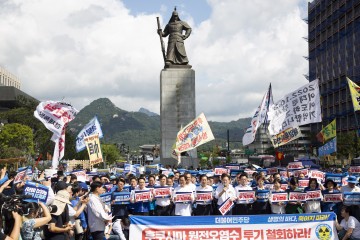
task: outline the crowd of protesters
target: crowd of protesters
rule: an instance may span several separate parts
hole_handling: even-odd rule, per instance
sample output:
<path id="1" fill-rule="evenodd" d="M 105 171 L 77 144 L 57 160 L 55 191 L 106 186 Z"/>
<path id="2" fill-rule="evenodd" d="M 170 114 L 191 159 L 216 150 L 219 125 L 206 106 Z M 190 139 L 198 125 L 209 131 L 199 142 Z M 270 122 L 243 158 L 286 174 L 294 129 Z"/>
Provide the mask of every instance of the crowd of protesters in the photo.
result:
<path id="1" fill-rule="evenodd" d="M 36 240 L 47 239 L 51 240 L 80 239 L 91 239 L 95 240 L 112 239 L 129 239 L 129 216 L 133 215 L 152 216 L 182 216 L 233 215 L 284 214 L 334 212 L 338 215 L 335 225 L 339 233 L 340 239 L 360 239 L 360 214 L 359 205 L 349 205 L 344 202 L 323 202 L 323 194 L 355 192 L 360 192 L 358 178 L 350 175 L 347 179 L 347 184 L 340 186 L 331 179 L 327 179 L 323 184 L 316 178 L 309 178 L 307 187 L 301 188 L 298 181 L 305 178 L 304 174 L 300 174 L 296 177 L 283 178 L 279 173 L 268 174 L 264 171 L 255 172 L 249 176 L 246 172 L 242 172 L 233 177 L 225 173 L 221 175 L 208 174 L 194 175 L 187 171 L 181 174 L 178 170 L 167 171 L 164 175 L 161 170 L 156 174 L 141 174 L 137 176 L 129 173 L 121 176 L 110 173 L 103 175 L 93 175 L 89 182 L 79 182 L 76 175 L 70 174 L 66 176 L 60 173 L 55 178 L 49 179 L 45 178 L 43 173 L 37 177 L 37 182 L 49 188 L 46 204 L 32 202 L 27 205 L 27 209 L 21 218 L 16 212 L 12 213 L 15 221 L 13 229 L 8 236 L 0 239 L 19 239 L 19 234 L 22 240 L 32 239 Z M 321 195 L 319 199 L 304 201 L 291 201 L 273 202 L 271 194 L 282 192 L 305 192 L 321 190 Z M 3 167 L 0 178 L 0 191 L 5 196 L 22 195 L 24 191 L 24 181 L 12 185 L 13 180 Z M 269 196 L 261 201 L 256 196 L 252 199 L 244 201 L 239 201 L 239 193 L 243 191 L 260 191 L 269 189 Z M 128 202 L 121 204 L 116 204 L 114 195 L 123 192 L 130 192 L 130 198 Z M 220 206 L 229 199 L 234 202 L 234 206 L 225 213 L 219 211 Z M 155 192 L 157 188 L 168 188 L 170 194 L 157 197 Z M 101 197 L 104 193 L 111 193 L 112 198 L 110 204 L 104 202 Z M 200 194 L 212 192 L 210 199 L 200 200 Z M 144 198 L 138 199 L 136 194 L 140 192 L 150 192 Z M 190 197 L 182 201 L 179 196 L 186 193 Z M 17 233 L 17 226 L 21 226 Z M 288 186 L 285 190 L 284 185 Z"/>

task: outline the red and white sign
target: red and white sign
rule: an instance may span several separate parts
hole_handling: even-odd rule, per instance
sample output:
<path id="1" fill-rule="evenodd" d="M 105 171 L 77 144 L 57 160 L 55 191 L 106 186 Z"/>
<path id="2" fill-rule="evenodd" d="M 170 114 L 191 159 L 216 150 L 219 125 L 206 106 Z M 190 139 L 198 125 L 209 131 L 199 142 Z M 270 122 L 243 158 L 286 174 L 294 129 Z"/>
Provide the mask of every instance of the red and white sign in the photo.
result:
<path id="1" fill-rule="evenodd" d="M 313 191 L 308 191 L 306 192 L 307 196 L 306 195 L 306 200 L 320 200 L 322 196 L 321 192 L 320 190 L 317 190 Z"/>
<path id="2" fill-rule="evenodd" d="M 14 179 L 14 184 L 21 182 L 25 179 L 27 171 L 27 168 L 23 170 L 19 172 L 18 172 Z"/>
<path id="3" fill-rule="evenodd" d="M 190 192 L 183 192 L 181 193 L 176 193 L 175 198 L 175 202 L 178 203 L 188 203 L 192 202 L 192 193 Z"/>
<path id="4" fill-rule="evenodd" d="M 250 203 L 254 202 L 255 195 L 255 191 L 238 191 L 238 194 L 237 203 Z"/>
<path id="5" fill-rule="evenodd" d="M 360 174 L 360 166 L 351 166 L 348 171 L 349 173 L 356 174 Z"/>
<path id="6" fill-rule="evenodd" d="M 252 178 L 253 173 L 258 172 L 250 169 L 245 169 L 244 172 L 248 174 L 249 178 Z"/>
<path id="7" fill-rule="evenodd" d="M 280 188 L 284 191 L 288 189 L 288 184 L 281 184 Z"/>
<path id="8" fill-rule="evenodd" d="M 167 198 L 171 196 L 171 192 L 169 187 L 164 187 L 162 188 L 155 188 L 153 189 L 154 197 L 157 198 Z"/>
<path id="9" fill-rule="evenodd" d="M 298 179 L 299 184 L 299 188 L 303 188 L 308 187 L 309 179 L 300 179 L 299 181 Z"/>
<path id="10" fill-rule="evenodd" d="M 84 182 L 86 182 L 87 178 L 87 175 L 85 170 L 81 171 L 74 171 L 71 173 L 77 176 L 77 181 Z"/>
<path id="11" fill-rule="evenodd" d="M 283 178 L 287 179 L 288 177 L 288 173 L 289 175 L 289 176 L 293 176 L 293 172 L 289 171 L 290 172 L 284 171 L 280 171 L 279 173 L 281 177 L 282 178 Z"/>
<path id="12" fill-rule="evenodd" d="M 335 193 L 331 194 L 324 194 L 323 202 L 329 202 L 336 203 L 341 202 L 343 201 L 342 194 L 340 193 L 333 194 Z"/>
<path id="13" fill-rule="evenodd" d="M 212 201 L 213 197 L 212 196 L 212 191 L 206 191 L 208 192 L 202 191 L 200 192 L 196 192 L 196 202 L 203 202 L 207 203 Z"/>
<path id="14" fill-rule="evenodd" d="M 230 200 L 232 199 L 228 198 L 219 208 L 219 212 L 223 215 L 224 215 L 229 211 L 230 211 L 233 206 L 234 206 L 234 202 Z"/>
<path id="15" fill-rule="evenodd" d="M 299 177 L 299 176 L 301 173 L 304 174 L 305 177 L 307 177 L 309 173 L 308 169 L 303 169 L 299 170 L 295 170 L 293 173 L 294 177 Z"/>
<path id="16" fill-rule="evenodd" d="M 224 173 L 228 174 L 229 173 L 229 169 L 223 168 L 215 168 L 214 171 L 215 175 L 222 175 Z"/>
<path id="17" fill-rule="evenodd" d="M 295 170 L 302 169 L 304 168 L 302 164 L 302 162 L 291 162 L 289 163 L 288 164 L 288 169 L 291 170 Z"/>
<path id="18" fill-rule="evenodd" d="M 309 177 L 312 178 L 320 179 L 323 183 L 325 180 L 325 173 L 317 170 L 311 170 L 309 174 Z"/>
<path id="19" fill-rule="evenodd" d="M 276 193 L 272 193 L 271 196 L 271 202 L 275 203 L 276 202 L 281 202 L 288 201 L 288 194 L 285 192 L 286 193 L 280 192 Z"/>
<path id="20" fill-rule="evenodd" d="M 274 168 L 267 168 L 267 174 L 270 175 L 275 174 L 273 173 L 278 173 L 278 168 L 276 167 L 272 167 Z"/>
<path id="21" fill-rule="evenodd" d="M 290 192 L 289 195 L 289 201 L 296 201 L 294 202 L 302 201 L 306 201 L 307 193 L 301 192 Z"/>
<path id="22" fill-rule="evenodd" d="M 138 202 L 148 202 L 151 198 L 151 194 L 150 190 L 145 190 L 147 191 L 135 191 L 135 201 Z"/>

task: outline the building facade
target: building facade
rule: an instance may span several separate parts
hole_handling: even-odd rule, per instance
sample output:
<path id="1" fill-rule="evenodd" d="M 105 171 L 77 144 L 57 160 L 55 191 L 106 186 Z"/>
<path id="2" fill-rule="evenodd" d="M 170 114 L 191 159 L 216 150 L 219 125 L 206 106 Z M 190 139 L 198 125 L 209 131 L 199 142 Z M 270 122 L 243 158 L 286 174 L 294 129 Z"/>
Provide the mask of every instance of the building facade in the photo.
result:
<path id="1" fill-rule="evenodd" d="M 0 86 L 9 86 L 16 87 L 14 88 L 20 89 L 21 85 L 20 79 L 4 68 L 0 66 Z"/>
<path id="2" fill-rule="evenodd" d="M 311 124 L 311 129 L 314 135 L 321 130 L 321 127 L 326 125 L 336 118 L 338 132 L 344 132 L 357 129 L 357 125 L 356 120 L 360 120 L 360 115 L 355 117 L 346 78 L 347 77 L 356 83 L 360 85 L 360 0 L 314 0 L 308 4 L 308 33 L 309 53 L 308 57 L 309 63 L 309 82 L 319 78 L 322 105 L 323 123 Z"/>

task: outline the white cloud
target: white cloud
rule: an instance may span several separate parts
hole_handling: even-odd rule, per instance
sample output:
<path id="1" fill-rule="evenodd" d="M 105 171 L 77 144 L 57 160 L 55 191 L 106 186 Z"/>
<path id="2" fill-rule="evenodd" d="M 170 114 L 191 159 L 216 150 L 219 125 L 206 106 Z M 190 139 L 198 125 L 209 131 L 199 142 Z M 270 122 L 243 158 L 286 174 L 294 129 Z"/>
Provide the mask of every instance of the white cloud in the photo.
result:
<path id="1" fill-rule="evenodd" d="M 64 98 L 80 109 L 99 97 L 109 97 L 118 107 L 132 111 L 144 107 L 159 114 L 159 76 L 163 63 L 160 48 L 159 38 L 156 32 L 156 17 L 166 10 L 166 5 L 159 6 L 160 13 L 134 15 L 118 0 L 86 0 L 82 1 L 64 0 L 9 0 L 0 2 L 0 34 L 2 38 L 0 42 L 0 64 L 22 79 L 22 90 L 41 100 L 56 100 Z M 208 20 L 196 24 L 188 13 L 179 11 L 180 17 L 193 27 L 193 33 L 185 43 L 191 64 L 196 72 L 197 113 L 204 112 L 209 120 L 235 120 L 240 117 L 250 117 L 259 103 L 270 82 L 272 82 L 275 100 L 290 91 L 306 83 L 302 74 L 307 73 L 307 62 L 301 57 L 307 55 L 307 43 L 301 38 L 307 35 L 307 27 L 300 17 L 304 14 L 298 6 L 302 0 L 280 0 L 268 1 L 264 0 L 242 1 L 225 0 L 221 1 L 209 0 L 212 12 Z M 167 17 L 161 20 L 163 24 L 168 21 Z"/>

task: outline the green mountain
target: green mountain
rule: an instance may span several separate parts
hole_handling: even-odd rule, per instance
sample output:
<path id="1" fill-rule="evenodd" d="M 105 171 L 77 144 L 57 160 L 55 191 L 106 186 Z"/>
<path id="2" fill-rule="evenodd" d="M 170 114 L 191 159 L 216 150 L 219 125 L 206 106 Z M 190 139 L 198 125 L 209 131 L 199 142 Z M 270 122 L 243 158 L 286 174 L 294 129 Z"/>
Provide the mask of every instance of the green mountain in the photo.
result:
<path id="1" fill-rule="evenodd" d="M 77 116 L 69 125 L 71 132 L 78 133 L 96 114 L 101 125 L 104 136 L 103 142 L 110 143 L 124 143 L 132 149 L 138 149 L 138 146 L 145 144 L 158 144 L 161 142 L 160 137 L 160 116 L 156 114 L 149 114 L 150 111 L 142 109 L 138 112 L 129 112 L 116 107 L 108 98 L 101 98 L 94 101 L 80 111 Z M 230 133 L 230 141 L 241 141 L 245 129 L 249 124 L 250 118 L 241 119 L 227 123 L 223 122 L 209 122 L 210 125 L 216 140 L 204 145 L 210 148 L 215 143 L 221 146 L 226 142 L 228 128 Z M 242 144 L 238 142 L 235 146 L 239 146 Z"/>

